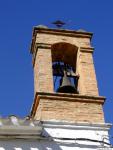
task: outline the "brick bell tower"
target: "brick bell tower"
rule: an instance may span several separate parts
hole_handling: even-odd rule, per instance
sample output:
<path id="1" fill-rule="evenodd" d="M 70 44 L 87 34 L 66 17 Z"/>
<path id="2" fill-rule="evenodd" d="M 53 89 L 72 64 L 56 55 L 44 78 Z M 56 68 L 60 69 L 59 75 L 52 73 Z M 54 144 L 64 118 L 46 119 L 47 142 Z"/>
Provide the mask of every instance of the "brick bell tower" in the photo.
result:
<path id="1" fill-rule="evenodd" d="M 91 45 L 91 39 L 93 34 L 89 32 L 82 30 L 73 30 L 55 29 L 51 29 L 45 26 L 40 25 L 35 27 L 34 26 L 31 47 L 32 60 L 34 71 L 34 100 L 31 111 L 31 116 L 33 119 L 41 121 L 43 123 L 45 136 L 49 135 L 54 138 L 54 137 L 66 139 L 68 138 L 78 140 L 79 148 L 77 149 L 85 147 L 87 149 L 96 149 L 101 146 L 109 146 L 109 137 L 108 132 L 111 126 L 110 124 L 105 123 L 104 119 L 103 108 L 105 97 L 99 95 L 98 88 L 93 60 L 93 53 L 94 49 Z M 69 150 L 74 148 L 69 147 L 67 148 Z M 46 135 L 45 130 L 47 133 Z"/>
<path id="2" fill-rule="evenodd" d="M 45 120 L 59 120 L 75 122 L 89 122 L 93 123 L 97 122 L 102 123 L 104 122 L 104 118 L 102 106 L 103 106 L 106 97 L 99 96 L 97 83 L 94 66 L 93 60 L 93 56 L 92 56 L 94 49 L 91 45 L 91 39 L 93 34 L 82 30 L 75 31 L 56 29 L 50 29 L 44 26 L 37 26 L 39 27 L 34 27 L 31 48 L 32 57 L 34 72 L 34 96 L 35 96 L 33 105 L 31 113 L 31 116 L 36 119 L 44 121 Z M 67 70 L 68 78 L 71 73 L 71 77 L 75 79 L 77 83 L 72 86 L 75 86 L 75 94 L 73 91 L 72 93 L 58 92 L 55 89 L 55 74 L 59 79 L 61 74 L 56 72 L 60 68 L 61 72 L 66 65 L 68 65 Z M 59 83 L 57 81 L 57 88 Z M 69 70 L 68 68 L 73 68 Z"/>

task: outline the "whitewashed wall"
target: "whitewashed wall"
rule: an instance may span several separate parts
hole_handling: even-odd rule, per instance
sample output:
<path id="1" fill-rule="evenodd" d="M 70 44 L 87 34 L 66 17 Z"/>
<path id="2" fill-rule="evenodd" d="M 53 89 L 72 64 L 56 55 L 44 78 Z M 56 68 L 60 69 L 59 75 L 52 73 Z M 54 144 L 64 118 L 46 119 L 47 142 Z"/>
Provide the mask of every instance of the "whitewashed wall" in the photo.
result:
<path id="1" fill-rule="evenodd" d="M 8 127 L 7 132 L 6 131 L 6 127 L 4 128 L 5 127 L 0 128 L 0 150 L 82 150 L 112 150 L 112 148 L 110 148 L 108 131 L 110 127 L 108 124 L 100 124 L 78 123 L 74 124 L 51 121 L 47 122 L 43 122 L 42 125 L 42 130 L 41 134 L 38 130 L 40 129 L 35 126 L 29 127 L 22 127 L 16 126 Z"/>
<path id="2" fill-rule="evenodd" d="M 83 144 L 79 145 L 75 143 L 72 144 L 71 142 L 63 142 L 65 143 L 59 142 L 51 142 L 47 141 L 31 140 L 3 140 L 5 141 L 0 141 L 0 150 L 82 150 L 80 149 L 85 150 L 94 150 L 98 149 L 99 150 L 112 150 L 112 148 L 107 147 L 107 148 L 103 146 L 102 147 L 98 147 L 93 145 L 88 145 L 84 144 L 86 145 Z"/>

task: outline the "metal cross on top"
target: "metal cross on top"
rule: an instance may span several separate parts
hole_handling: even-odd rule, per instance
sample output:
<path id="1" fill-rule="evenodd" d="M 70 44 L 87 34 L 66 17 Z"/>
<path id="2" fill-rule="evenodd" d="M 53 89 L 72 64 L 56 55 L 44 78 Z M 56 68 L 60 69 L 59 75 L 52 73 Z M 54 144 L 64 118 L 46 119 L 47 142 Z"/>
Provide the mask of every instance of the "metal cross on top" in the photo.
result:
<path id="1" fill-rule="evenodd" d="M 56 27 L 60 28 L 64 26 L 65 24 L 67 24 L 62 21 L 58 20 L 52 23 L 52 24 L 56 25 Z"/>

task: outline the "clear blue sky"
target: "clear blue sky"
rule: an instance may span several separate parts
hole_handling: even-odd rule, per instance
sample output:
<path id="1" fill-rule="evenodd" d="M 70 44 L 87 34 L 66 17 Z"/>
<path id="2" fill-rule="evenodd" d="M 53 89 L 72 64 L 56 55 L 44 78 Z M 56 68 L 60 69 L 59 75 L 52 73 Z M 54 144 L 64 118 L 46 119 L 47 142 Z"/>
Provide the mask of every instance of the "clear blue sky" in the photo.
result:
<path id="1" fill-rule="evenodd" d="M 33 72 L 31 60 L 31 56 L 29 52 L 32 35 L 32 28 L 37 25 L 42 24 L 52 27 L 51 22 L 60 19 L 68 23 L 67 24 L 66 29 L 83 29 L 94 33 L 91 45 L 95 47 L 94 58 L 95 65 L 100 94 L 102 96 L 106 96 L 107 98 L 104 107 L 106 122 L 113 123 L 113 0 L 65 0 L 6 0 L 1 0 L 0 3 L 0 116 L 7 116 L 13 114 L 22 117 L 27 115 L 30 111 L 31 105 L 33 101 Z M 111 131 L 112 137 L 113 135 L 113 131 Z"/>

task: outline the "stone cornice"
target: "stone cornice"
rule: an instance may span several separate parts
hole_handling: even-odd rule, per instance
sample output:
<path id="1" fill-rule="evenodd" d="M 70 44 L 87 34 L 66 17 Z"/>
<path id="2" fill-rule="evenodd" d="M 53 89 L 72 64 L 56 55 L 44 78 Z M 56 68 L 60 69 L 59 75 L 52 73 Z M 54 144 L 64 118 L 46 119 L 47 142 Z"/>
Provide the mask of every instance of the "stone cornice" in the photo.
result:
<path id="1" fill-rule="evenodd" d="M 72 30 L 66 30 L 60 29 L 56 29 L 42 28 L 34 27 L 33 30 L 33 36 L 32 34 L 33 37 L 32 38 L 30 52 L 33 53 L 34 45 L 35 45 L 36 37 L 37 33 L 43 33 L 47 34 L 60 35 L 72 37 L 76 37 L 89 38 L 91 39 L 93 34 L 94 33 L 88 32 L 84 32 Z"/>
<path id="2" fill-rule="evenodd" d="M 93 130 L 91 129 L 96 130 L 103 130 L 108 131 L 112 126 L 112 124 L 108 123 L 97 123 L 83 122 L 75 122 L 77 123 L 73 122 L 66 122 L 65 120 L 65 122 L 61 120 L 56 120 L 52 121 L 48 120 L 49 121 L 45 120 L 47 121 L 42 121 L 43 127 L 51 128 L 55 128 L 70 129 L 78 129 Z"/>
<path id="3" fill-rule="evenodd" d="M 6 118 L 0 118 L 0 139 L 3 138 L 11 139 L 11 138 L 15 139 L 16 138 L 33 138 L 38 137 L 36 138 L 40 137 L 40 136 L 42 132 L 42 125 L 39 121 L 31 119 L 32 118 L 23 118 L 25 119 L 18 118 L 15 116 L 10 116 Z"/>

